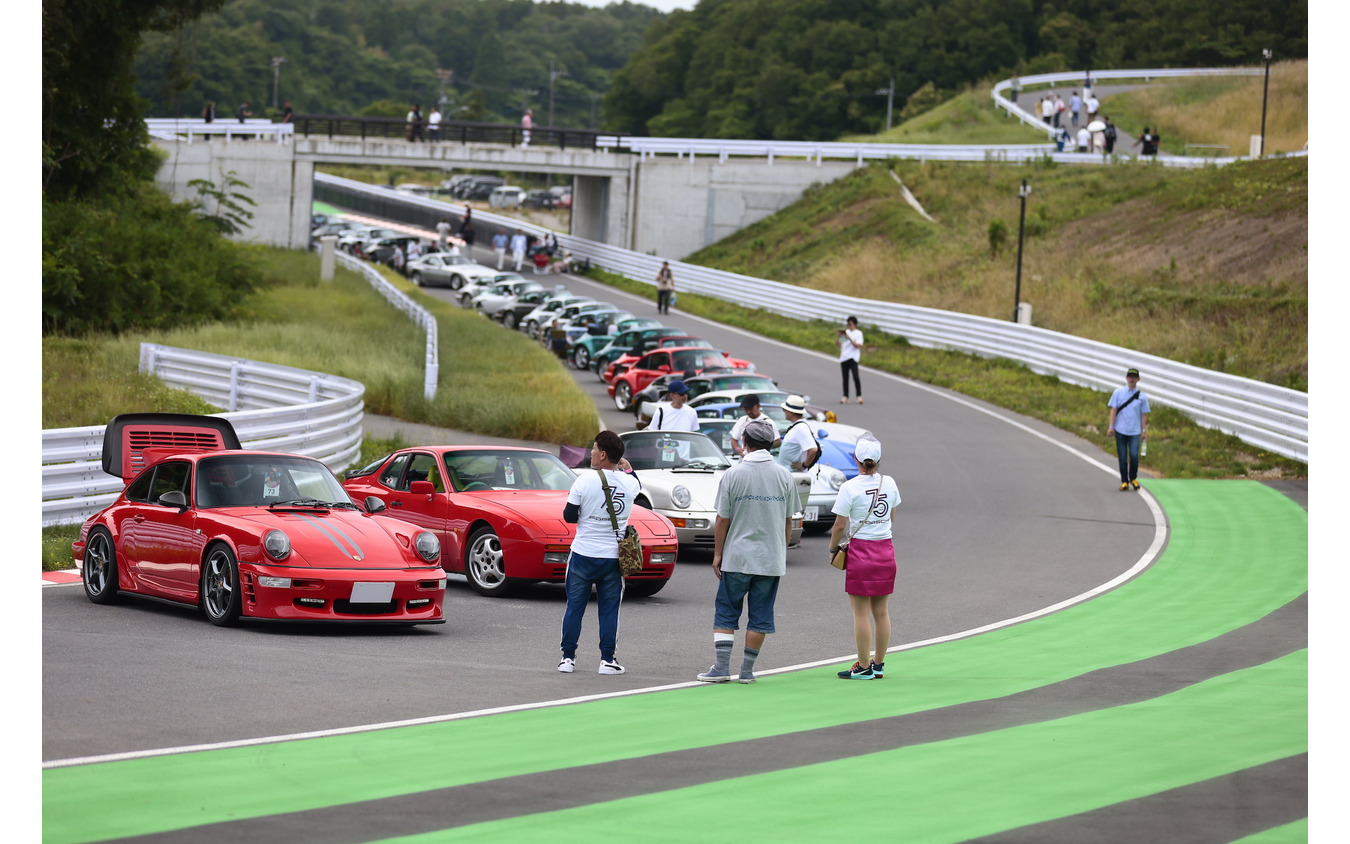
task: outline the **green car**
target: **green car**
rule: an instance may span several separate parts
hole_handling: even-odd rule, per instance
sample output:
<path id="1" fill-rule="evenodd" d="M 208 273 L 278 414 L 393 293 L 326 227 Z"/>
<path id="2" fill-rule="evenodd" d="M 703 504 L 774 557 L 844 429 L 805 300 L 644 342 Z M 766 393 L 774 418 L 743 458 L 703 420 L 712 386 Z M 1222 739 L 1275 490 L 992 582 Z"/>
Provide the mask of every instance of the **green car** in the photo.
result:
<path id="1" fill-rule="evenodd" d="M 598 335 L 584 335 L 576 341 L 571 351 L 571 361 L 577 369 L 592 369 L 591 365 L 597 353 L 609 345 L 616 335 L 632 330 L 643 328 L 661 326 L 660 321 L 652 318 L 630 317 L 609 328 L 614 332 Z"/>

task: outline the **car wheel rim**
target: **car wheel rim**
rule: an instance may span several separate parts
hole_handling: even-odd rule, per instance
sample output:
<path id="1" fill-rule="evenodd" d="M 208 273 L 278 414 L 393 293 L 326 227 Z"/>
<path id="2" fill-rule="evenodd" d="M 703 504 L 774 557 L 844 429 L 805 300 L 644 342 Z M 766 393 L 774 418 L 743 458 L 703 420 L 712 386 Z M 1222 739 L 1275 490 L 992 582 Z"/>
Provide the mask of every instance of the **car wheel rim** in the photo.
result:
<path id="1" fill-rule="evenodd" d="M 482 587 L 491 589 L 501 586 L 505 581 L 503 554 L 499 538 L 492 533 L 480 538 L 473 546 L 470 553 L 469 567 L 471 577 Z"/>
<path id="2" fill-rule="evenodd" d="M 213 617 L 219 618 L 226 614 L 233 600 L 233 584 L 230 563 L 227 555 L 220 551 L 215 551 L 208 557 L 203 595 L 206 611 Z"/>
<path id="3" fill-rule="evenodd" d="M 85 583 L 91 594 L 101 595 L 107 587 L 110 570 L 111 555 L 108 539 L 104 534 L 98 533 L 89 543 L 84 564 L 84 571 Z"/>
<path id="4" fill-rule="evenodd" d="M 588 368 L 589 359 L 589 355 L 585 347 L 582 346 L 577 348 L 576 357 L 576 365 L 578 369 L 584 369 Z"/>
<path id="5" fill-rule="evenodd" d="M 625 410 L 628 408 L 630 399 L 630 389 L 626 382 L 620 382 L 616 388 L 615 397 L 615 402 L 618 409 Z"/>

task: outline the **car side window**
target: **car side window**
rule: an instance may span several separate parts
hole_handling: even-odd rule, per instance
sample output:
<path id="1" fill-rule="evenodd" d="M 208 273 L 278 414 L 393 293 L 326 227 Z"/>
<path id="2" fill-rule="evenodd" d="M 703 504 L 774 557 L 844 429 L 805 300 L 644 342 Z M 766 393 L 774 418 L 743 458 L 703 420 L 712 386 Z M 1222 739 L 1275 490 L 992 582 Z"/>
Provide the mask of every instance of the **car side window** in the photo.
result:
<path id="1" fill-rule="evenodd" d="M 431 454 L 421 453 L 413 453 L 411 457 L 406 475 L 398 489 L 409 490 L 413 481 L 427 480 L 432 483 L 437 493 L 446 491 L 435 456 Z"/>
<path id="2" fill-rule="evenodd" d="M 391 489 L 399 489 L 399 483 L 411 456 L 407 454 L 400 454 L 390 461 L 380 476 L 379 483 Z"/>
<path id="3" fill-rule="evenodd" d="M 144 503 L 150 501 L 150 490 L 153 477 L 153 472 L 142 472 L 128 487 L 126 491 L 126 498 L 130 501 Z"/>
<path id="4" fill-rule="evenodd" d="M 151 486 L 149 499 L 152 503 L 157 502 L 162 495 L 168 492 L 179 491 L 186 495 L 188 491 L 188 480 L 190 476 L 190 466 L 185 462 L 174 462 L 162 464 L 155 469 L 154 479 Z"/>
<path id="5" fill-rule="evenodd" d="M 688 400 L 692 400 L 702 394 L 708 391 L 709 385 L 705 382 L 685 382 L 688 389 Z"/>
<path id="6" fill-rule="evenodd" d="M 670 365 L 670 354 L 662 352 L 649 355 L 641 367 L 645 369 L 658 369 L 661 365 Z"/>

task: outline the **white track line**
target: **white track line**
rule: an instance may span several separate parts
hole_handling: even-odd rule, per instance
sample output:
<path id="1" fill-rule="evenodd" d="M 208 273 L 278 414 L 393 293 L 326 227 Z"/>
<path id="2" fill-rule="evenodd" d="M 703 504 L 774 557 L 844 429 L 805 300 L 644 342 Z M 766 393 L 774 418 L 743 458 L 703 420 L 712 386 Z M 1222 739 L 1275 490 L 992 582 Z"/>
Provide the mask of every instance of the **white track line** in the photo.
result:
<path id="1" fill-rule="evenodd" d="M 277 743 L 460 720 L 482 716 L 524 711 L 706 685 L 697 681 L 454 713 L 436 716 L 326 730 L 223 742 L 55 760 L 42 763 L 45 769 Z M 1153 563 L 1165 543 L 1167 534 L 1165 516 L 1153 495 L 1142 489 L 1140 494 L 1154 518 L 1155 536 L 1148 549 L 1130 568 L 1111 580 L 1078 595 L 1029 613 L 948 635 L 894 646 L 888 649 L 889 654 L 962 639 L 1015 625 L 1077 605 L 1113 589 L 1139 575 Z M 992 417 L 1059 448 L 1111 474 L 1117 468 L 1028 426 L 958 395 L 888 373 L 863 366 L 869 375 L 886 378 L 913 388 L 926 391 Z M 779 346 L 833 361 L 833 356 L 799 347 L 699 317 L 683 314 L 682 316 Z M 857 654 L 851 654 L 758 672 L 759 677 L 849 662 Z"/>

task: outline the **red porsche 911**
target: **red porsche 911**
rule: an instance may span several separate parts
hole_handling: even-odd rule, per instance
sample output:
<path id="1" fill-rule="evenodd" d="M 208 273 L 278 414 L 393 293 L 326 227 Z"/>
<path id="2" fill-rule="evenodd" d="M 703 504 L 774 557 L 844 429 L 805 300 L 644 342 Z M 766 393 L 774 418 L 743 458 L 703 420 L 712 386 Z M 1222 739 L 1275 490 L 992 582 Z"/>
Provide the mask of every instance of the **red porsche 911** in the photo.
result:
<path id="1" fill-rule="evenodd" d="M 214 625 L 228 626 L 243 618 L 419 624 L 442 623 L 446 575 L 438 564 L 441 549 L 436 534 L 404 521 L 372 516 L 351 500 L 329 468 L 317 459 L 291 454 L 242 450 L 232 425 L 224 418 L 181 414 L 126 414 L 115 417 L 105 430 L 102 469 L 128 484 L 114 502 L 84 523 L 72 550 L 88 599 L 97 604 L 109 604 L 129 595 L 198 607 Z"/>
<path id="2" fill-rule="evenodd" d="M 696 374 L 715 371 L 753 371 L 753 365 L 747 361 L 738 361 L 745 366 L 736 366 L 716 349 L 696 347 L 656 348 L 630 364 L 621 359 L 613 364 L 607 372 L 608 392 L 618 410 L 631 410 L 633 396 L 645 389 L 655 379 L 665 374 L 676 373 Z"/>
<path id="3" fill-rule="evenodd" d="M 515 585 L 532 581 L 563 582 L 575 526 L 563 521 L 563 510 L 576 473 L 555 455 L 538 449 L 483 445 L 442 445 L 407 448 L 390 454 L 361 469 L 348 472 L 344 484 L 349 494 L 361 501 L 373 497 L 387 504 L 387 513 L 436 533 L 442 544 L 441 564 L 447 572 L 464 572 L 471 588 L 484 596 L 507 595 Z M 634 508 L 629 519 L 640 535 L 643 552 L 643 570 L 625 580 L 625 597 L 645 597 L 658 593 L 670 579 L 675 567 L 678 542 L 674 528 L 666 518 L 645 508 Z"/>

